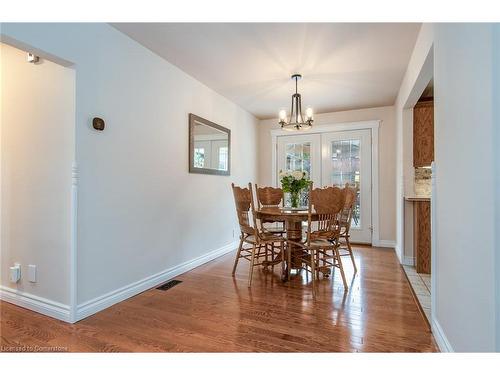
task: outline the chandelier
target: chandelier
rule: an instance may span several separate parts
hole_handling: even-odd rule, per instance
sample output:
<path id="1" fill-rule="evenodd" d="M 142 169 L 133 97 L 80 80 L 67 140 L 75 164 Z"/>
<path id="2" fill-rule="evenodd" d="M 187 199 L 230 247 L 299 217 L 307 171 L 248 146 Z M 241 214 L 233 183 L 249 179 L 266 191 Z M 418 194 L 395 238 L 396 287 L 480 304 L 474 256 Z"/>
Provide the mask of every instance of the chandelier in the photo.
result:
<path id="1" fill-rule="evenodd" d="M 292 97 L 291 111 L 289 120 L 287 122 L 287 115 L 286 110 L 283 109 L 279 111 L 279 123 L 282 129 L 290 131 L 302 130 L 306 130 L 312 128 L 313 118 L 313 110 L 310 106 L 306 110 L 306 117 L 302 116 L 301 96 L 298 92 L 298 80 L 303 77 L 299 74 L 294 74 L 290 77 L 295 80 L 295 86 L 296 90 Z"/>

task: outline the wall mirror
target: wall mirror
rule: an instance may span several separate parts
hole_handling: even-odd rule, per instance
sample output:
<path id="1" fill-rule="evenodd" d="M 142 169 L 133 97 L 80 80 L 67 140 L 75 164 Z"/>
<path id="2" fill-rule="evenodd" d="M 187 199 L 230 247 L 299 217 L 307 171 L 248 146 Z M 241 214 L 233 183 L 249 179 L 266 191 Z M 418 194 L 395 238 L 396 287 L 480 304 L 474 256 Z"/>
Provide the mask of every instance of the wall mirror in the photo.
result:
<path id="1" fill-rule="evenodd" d="M 189 114 L 189 173 L 196 173 L 220 175 L 230 175 L 230 130 L 193 114 Z"/>

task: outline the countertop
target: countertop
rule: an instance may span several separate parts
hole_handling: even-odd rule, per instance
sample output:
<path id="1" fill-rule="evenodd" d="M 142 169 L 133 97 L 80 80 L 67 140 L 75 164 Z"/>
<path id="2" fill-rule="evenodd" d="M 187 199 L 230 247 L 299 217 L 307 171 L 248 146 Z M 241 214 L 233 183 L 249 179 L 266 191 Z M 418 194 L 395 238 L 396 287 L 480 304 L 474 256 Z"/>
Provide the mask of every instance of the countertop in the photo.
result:
<path id="1" fill-rule="evenodd" d="M 411 196 L 405 196 L 404 200 L 412 202 L 413 201 L 430 201 L 430 197 L 428 196 L 418 196 L 415 195 Z"/>

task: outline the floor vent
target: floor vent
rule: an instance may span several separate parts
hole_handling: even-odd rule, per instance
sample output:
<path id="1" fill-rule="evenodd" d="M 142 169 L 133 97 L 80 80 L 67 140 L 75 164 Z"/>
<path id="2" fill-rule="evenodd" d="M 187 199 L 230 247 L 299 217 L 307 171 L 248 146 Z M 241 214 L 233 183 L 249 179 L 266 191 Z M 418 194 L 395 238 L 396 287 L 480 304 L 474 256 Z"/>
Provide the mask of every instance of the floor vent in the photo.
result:
<path id="1" fill-rule="evenodd" d="M 156 289 L 163 290 L 167 290 L 175 286 L 176 285 L 181 283 L 183 281 L 175 280 L 171 280 L 163 284 L 156 288 Z"/>

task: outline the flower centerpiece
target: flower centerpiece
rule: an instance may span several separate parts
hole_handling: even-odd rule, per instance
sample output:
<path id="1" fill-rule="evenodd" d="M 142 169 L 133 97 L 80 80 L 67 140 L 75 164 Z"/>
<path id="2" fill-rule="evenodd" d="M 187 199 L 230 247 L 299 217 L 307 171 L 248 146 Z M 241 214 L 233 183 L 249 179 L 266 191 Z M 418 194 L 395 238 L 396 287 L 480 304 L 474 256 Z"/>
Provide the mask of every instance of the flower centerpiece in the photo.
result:
<path id="1" fill-rule="evenodd" d="M 291 207 L 295 208 L 299 207 L 300 194 L 302 190 L 308 187 L 311 181 L 308 179 L 308 175 L 306 171 L 280 171 L 279 175 L 282 188 L 285 193 L 290 193 L 291 203 Z"/>

